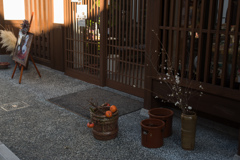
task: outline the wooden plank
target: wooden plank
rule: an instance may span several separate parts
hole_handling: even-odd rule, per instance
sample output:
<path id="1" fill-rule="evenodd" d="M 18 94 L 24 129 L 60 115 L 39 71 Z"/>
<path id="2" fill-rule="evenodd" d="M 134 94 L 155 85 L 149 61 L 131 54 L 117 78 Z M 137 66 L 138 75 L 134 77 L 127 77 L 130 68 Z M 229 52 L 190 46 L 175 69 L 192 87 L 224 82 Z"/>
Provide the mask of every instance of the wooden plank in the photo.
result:
<path id="1" fill-rule="evenodd" d="M 137 3 L 139 3 L 135 0 L 134 0 L 134 4 L 133 8 L 134 10 L 133 15 L 134 13 L 133 20 L 133 45 L 132 43 L 133 48 L 136 48 L 137 47 L 136 42 L 136 31 L 137 27 L 136 29 L 137 17 Z M 134 81 L 136 80 L 135 73 L 135 72 L 139 73 L 138 72 L 136 68 L 136 63 L 138 63 L 134 61 L 137 60 L 136 57 L 136 51 L 132 51 L 132 61 L 134 62 L 132 66 L 132 71 L 131 75 L 132 79 L 132 83 L 129 85 L 134 86 L 132 85 L 137 86 L 136 82 Z M 137 40 L 138 42 L 138 39 Z M 138 51 L 138 48 L 137 49 Z"/>
<path id="2" fill-rule="evenodd" d="M 240 155 L 240 129 L 239 127 L 239 131 L 238 144 L 238 153 L 237 153 L 239 157 Z"/>
<path id="3" fill-rule="evenodd" d="M 129 22 L 131 17 L 130 16 L 129 9 L 130 11 L 130 3 L 125 4 L 127 5 L 127 9 L 126 24 L 126 42 L 124 52 L 125 52 L 124 54 L 125 60 L 124 58 L 125 64 L 125 84 L 127 84 L 127 80 L 128 74 L 127 75 L 128 66 L 130 69 L 129 64 L 127 61 L 128 57 L 127 57 L 129 52 L 130 51 L 126 49 L 126 47 L 130 46 L 129 43 L 129 35 L 130 37 L 129 30 Z"/>
<path id="4" fill-rule="evenodd" d="M 212 52 L 212 43 L 213 35 L 211 33 L 211 29 L 213 29 L 214 25 L 214 20 L 216 8 L 216 0 L 212 0 L 211 2 L 210 0 L 210 5 L 209 9 L 210 15 L 209 13 L 208 23 L 207 38 L 207 42 L 206 53 L 205 60 L 204 77 L 204 81 L 205 83 L 208 82 L 210 73 L 211 58 Z"/>
<path id="5" fill-rule="evenodd" d="M 141 22 L 141 45 L 144 46 L 144 45 L 146 46 L 146 41 L 144 44 L 143 40 L 147 41 L 146 40 L 146 37 L 144 33 L 145 29 L 144 30 L 145 26 L 145 19 L 144 15 L 145 16 L 144 12 L 146 9 L 146 1 L 144 0 L 142 0 L 142 7 Z M 143 50 L 140 52 L 141 56 L 141 60 L 140 65 L 141 63 L 140 70 L 140 77 L 143 78 L 140 82 L 140 86 L 144 86 L 144 82 L 145 78 L 143 76 L 143 72 L 144 68 L 143 64 L 143 60 L 145 60 L 145 53 L 146 55 L 145 49 L 147 48 L 145 48 L 143 52 Z"/>
<path id="6" fill-rule="evenodd" d="M 217 78 L 218 74 L 217 76 L 218 62 L 219 54 L 220 38 L 220 32 L 222 20 L 223 8 L 223 0 L 219 0 L 218 15 L 217 25 L 216 32 L 216 37 L 215 48 L 214 57 L 214 61 L 213 66 L 214 64 L 213 73 L 212 84 L 215 85 L 216 83 Z"/>
<path id="7" fill-rule="evenodd" d="M 184 24 L 183 39 L 182 51 L 181 66 L 181 79 L 185 77 L 185 63 L 186 59 L 187 43 L 187 34 L 188 34 L 187 30 L 188 26 L 189 12 L 189 0 L 186 0 L 185 3 L 185 13 Z"/>
<path id="8" fill-rule="evenodd" d="M 132 47 L 133 45 L 132 40 L 133 42 L 133 26 L 132 22 L 133 10 L 133 1 L 135 0 L 131 0 L 130 7 L 130 15 L 129 20 L 130 24 L 129 35 L 130 36 L 129 39 L 130 37 L 129 42 L 129 47 Z M 132 66 L 129 62 L 128 75 L 128 80 L 127 85 L 132 85 L 130 84 L 131 82 L 131 74 Z M 128 51 L 129 54 L 128 59 L 130 62 L 131 60 L 132 54 L 132 50 Z"/>
<path id="9" fill-rule="evenodd" d="M 170 63 L 167 62 L 170 62 L 168 58 L 167 60 L 166 54 L 168 54 L 167 52 L 168 44 L 167 39 L 168 35 L 167 34 L 167 30 L 165 29 L 163 29 L 162 42 L 158 42 L 161 43 L 162 43 L 161 49 L 163 53 L 161 59 L 162 57 L 161 68 L 161 73 L 164 73 L 165 71 L 165 69 L 164 68 L 169 66 L 165 66 Z M 163 26 L 168 26 L 169 14 L 169 9 L 168 11 L 169 5 L 170 0 L 166 0 L 165 2 L 164 0 L 164 12 L 163 16 L 164 16 L 163 22 Z M 153 62 L 154 66 L 157 66 L 154 64 L 157 64 L 157 61 Z M 158 36 L 157 34 L 156 36 Z M 161 38 L 160 36 L 159 38 Z"/>
<path id="10" fill-rule="evenodd" d="M 189 101 L 189 105 L 191 105 L 194 109 L 195 110 L 213 115 L 214 116 L 221 117 L 219 118 L 230 120 L 235 122 L 240 123 L 239 114 L 240 114 L 239 105 L 239 100 L 240 98 L 238 96 L 238 100 L 233 100 L 232 97 L 228 98 L 229 97 L 222 97 L 218 92 L 224 93 L 226 91 L 233 91 L 230 89 L 226 90 L 224 89 L 220 86 L 214 86 L 210 84 L 205 85 L 204 83 L 203 86 L 205 86 L 204 91 L 204 93 L 202 97 L 197 97 L 199 96 L 192 97 Z M 153 85 L 152 92 L 156 94 L 157 95 L 166 95 L 170 93 L 169 87 L 164 83 L 160 84 L 158 80 L 153 80 Z M 206 92 L 205 93 L 205 89 L 211 92 L 214 92 L 214 94 Z M 190 83 L 197 86 L 198 82 L 194 83 Z M 211 90 L 208 88 L 206 86 L 210 86 Z M 235 91 L 238 92 L 240 91 Z"/>
<path id="11" fill-rule="evenodd" d="M 122 13 L 123 11 L 122 7 L 123 0 L 121 0 L 119 1 L 118 20 L 118 34 L 117 43 L 118 41 L 117 48 L 117 55 L 120 57 L 116 59 L 116 61 L 117 59 L 116 64 L 120 64 L 121 52 L 120 48 L 122 45 L 122 17 L 123 13 Z M 122 78 L 120 77 L 124 77 L 122 75 L 122 71 L 121 69 L 121 73 L 119 67 L 117 67 L 118 71 L 117 81 L 119 82 L 123 82 L 121 80 Z"/>
<path id="12" fill-rule="evenodd" d="M 193 79 L 193 60 L 195 55 L 194 54 L 195 44 L 194 46 L 195 42 L 195 34 L 194 30 L 196 26 L 196 22 L 197 8 L 197 1 L 194 1 L 193 4 L 192 13 L 193 11 L 193 16 L 191 22 L 191 27 L 189 27 L 193 30 L 191 32 L 191 36 L 190 51 L 189 56 L 188 71 L 188 77 L 189 79 Z M 203 13 L 203 10 L 201 10 L 201 13 Z M 199 71 L 198 69 L 197 71 Z"/>
<path id="13" fill-rule="evenodd" d="M 176 46 L 175 59 L 174 72 L 177 73 L 178 73 L 179 65 L 179 57 L 180 51 L 179 53 L 180 49 L 180 43 L 182 43 L 181 38 L 180 40 L 181 34 L 180 28 L 181 26 L 181 21 L 182 5 L 182 1 L 178 1 L 178 11 L 177 15 L 178 13 L 177 22 L 177 26 L 176 30 L 173 26 L 172 28 L 177 31 L 176 42 Z"/>
<path id="14" fill-rule="evenodd" d="M 174 24 L 175 7 L 175 2 L 174 0 L 170 0 L 170 8 L 169 27 L 170 27 L 169 32 L 169 36 L 168 40 L 169 38 L 168 47 L 168 57 L 170 61 L 171 64 L 173 64 L 173 42 L 174 44 L 173 32 L 172 28 Z M 167 71 L 170 72 L 170 70 Z"/>
<path id="15" fill-rule="evenodd" d="M 107 54 L 107 25 L 108 21 L 107 16 L 107 2 L 103 0 L 101 0 L 100 3 L 100 8 L 102 12 L 101 11 L 100 18 L 100 36 L 101 34 L 100 45 L 101 45 L 100 48 L 100 81 L 101 86 L 105 86 L 106 84 L 106 80 L 107 74 L 106 69 L 107 71 L 107 58 L 106 60 Z"/>
<path id="16" fill-rule="evenodd" d="M 230 43 L 229 38 L 230 40 L 229 35 L 229 33 L 231 25 L 230 23 L 231 17 L 232 7 L 228 7 L 227 17 L 226 30 L 225 35 L 224 48 L 223 63 L 221 78 L 221 85 L 223 88 L 226 84 L 227 72 L 228 72 L 227 68 L 228 64 L 227 64 L 228 59 L 229 41 Z M 229 0 L 228 6 L 232 6 L 232 0 Z"/>
<path id="17" fill-rule="evenodd" d="M 137 51 L 136 69 L 136 77 L 137 79 L 135 83 L 135 87 L 139 87 L 139 83 L 142 81 L 142 77 L 139 77 L 139 70 L 141 70 L 141 66 L 139 64 L 139 60 L 141 52 L 139 51 L 139 47 L 140 37 L 141 39 L 140 34 L 140 28 L 141 14 L 140 10 L 141 12 L 141 6 L 142 0 L 140 1 L 138 1 L 138 5 L 137 8 L 138 6 L 137 11 L 138 9 L 137 16 L 138 14 L 137 21 L 137 36 L 136 41 L 137 39 L 136 45 L 138 50 Z M 138 82 L 138 77 L 141 80 L 139 81 Z M 143 46 L 142 44 L 141 46 Z"/>
<path id="18" fill-rule="evenodd" d="M 238 50 L 239 46 L 238 43 L 239 45 L 239 36 L 238 36 L 240 24 L 240 2 L 238 2 L 237 16 L 235 17 L 237 17 L 236 22 L 235 30 L 234 33 L 235 31 L 233 38 L 234 36 L 234 43 L 232 57 L 233 55 L 232 60 L 232 66 L 230 78 L 230 88 L 234 88 L 235 79 L 236 75 L 236 70 L 238 58 L 237 55 L 240 54 Z M 240 61 L 239 62 L 240 64 Z"/>
<path id="19" fill-rule="evenodd" d="M 204 18 L 205 20 L 205 15 L 206 15 L 204 11 L 205 7 L 206 9 L 206 4 L 207 4 L 206 0 L 202 0 L 201 8 L 200 21 L 199 35 L 198 46 L 197 65 L 197 71 L 196 80 L 200 81 L 202 77 L 203 73 L 202 69 L 203 67 L 202 68 L 203 54 L 203 47 L 204 49 L 203 43 L 203 39 L 204 41 L 202 30 L 205 25 L 204 22 L 205 24 Z"/>
<path id="20" fill-rule="evenodd" d="M 120 58 L 122 62 L 121 69 L 121 80 L 120 80 L 123 84 L 124 82 L 124 75 L 125 77 L 124 70 L 125 61 L 124 63 L 125 48 L 124 50 L 125 42 L 125 35 L 126 31 L 125 30 L 126 14 L 126 0 L 122 0 L 122 4 L 123 6 L 121 10 L 122 11 L 123 11 L 122 15 L 123 17 L 121 21 L 122 26 L 121 29 L 121 36 L 122 34 L 121 43 L 121 48 L 119 49 L 120 51 Z"/>

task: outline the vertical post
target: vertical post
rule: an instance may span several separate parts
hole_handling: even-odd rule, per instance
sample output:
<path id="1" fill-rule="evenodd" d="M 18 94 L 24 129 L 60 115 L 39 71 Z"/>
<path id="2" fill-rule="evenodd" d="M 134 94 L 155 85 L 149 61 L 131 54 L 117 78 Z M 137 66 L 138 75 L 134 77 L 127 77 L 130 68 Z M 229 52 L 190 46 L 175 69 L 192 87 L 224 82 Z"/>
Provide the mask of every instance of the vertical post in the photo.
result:
<path id="1" fill-rule="evenodd" d="M 159 47 L 159 43 L 156 36 L 153 32 L 152 30 L 154 30 L 154 32 L 158 34 L 159 32 L 159 27 L 161 15 L 161 9 L 158 8 L 162 5 L 162 0 L 148 0 L 147 2 L 147 6 L 146 31 L 146 44 L 145 63 L 145 70 L 144 97 L 144 107 L 145 109 L 149 109 L 153 107 L 152 105 L 153 105 L 154 100 L 152 96 L 152 78 L 154 75 L 153 67 L 157 67 L 157 64 L 153 64 L 155 66 L 152 66 L 152 61 L 155 59 L 155 61 L 158 57 L 158 56 L 155 52 L 156 49 L 157 51 Z"/>
<path id="2" fill-rule="evenodd" d="M 237 153 L 239 157 L 240 155 L 240 129 L 239 127 L 239 132 L 238 145 L 238 153 Z"/>
<path id="3" fill-rule="evenodd" d="M 107 1 L 105 0 L 101 0 L 100 3 L 100 84 L 101 86 L 105 86 L 106 85 L 107 67 L 107 45 L 107 17 L 108 19 L 107 12 Z"/>
<path id="4" fill-rule="evenodd" d="M 3 0 L 0 0 L 0 23 L 3 27 L 4 25 L 4 13 Z M 4 48 L 3 50 L 1 47 L 0 45 L 0 54 L 4 52 Z M 1 31 L 2 29 L 2 27 L 0 27 Z"/>

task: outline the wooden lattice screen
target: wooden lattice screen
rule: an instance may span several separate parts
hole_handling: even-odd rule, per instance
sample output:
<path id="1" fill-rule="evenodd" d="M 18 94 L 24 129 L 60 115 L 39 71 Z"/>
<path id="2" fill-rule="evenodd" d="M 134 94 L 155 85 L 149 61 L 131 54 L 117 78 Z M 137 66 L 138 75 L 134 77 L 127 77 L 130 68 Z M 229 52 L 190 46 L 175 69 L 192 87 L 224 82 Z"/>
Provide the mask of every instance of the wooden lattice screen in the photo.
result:
<path id="1" fill-rule="evenodd" d="M 70 75 L 89 82 L 118 89 L 138 96 L 143 97 L 144 79 L 144 74 L 145 38 L 146 10 L 146 0 L 106 0 L 108 1 L 100 0 L 83 0 L 82 4 L 87 6 L 87 12 L 86 27 L 79 26 L 77 17 L 76 16 L 78 4 L 77 2 L 72 2 L 68 0 L 66 5 L 65 26 L 65 58 L 66 74 Z"/>
<path id="2" fill-rule="evenodd" d="M 89 82 L 99 84 L 100 78 L 100 29 L 99 31 L 100 25 L 100 0 L 83 0 L 81 5 L 87 5 L 87 9 L 86 26 L 80 26 L 78 22 L 79 18 L 76 17 L 77 11 L 77 6 L 81 4 L 72 2 L 68 0 L 65 9 L 66 7 L 65 24 L 66 22 L 65 37 L 65 62 L 66 70 L 67 74 L 72 75 L 76 75 L 75 77 L 85 80 Z"/>
<path id="3" fill-rule="evenodd" d="M 107 82 L 111 83 L 112 81 L 142 89 L 144 88 L 144 76 L 145 68 L 144 70 L 145 58 L 145 39 L 146 17 L 146 0 L 112 0 L 108 2 L 108 22 L 107 26 L 108 30 L 107 37 L 107 73 Z"/>
<path id="4" fill-rule="evenodd" d="M 240 15 L 240 2 L 237 0 L 180 0 L 182 1 L 174 0 L 162 0 L 160 7 L 161 12 L 159 29 L 158 33 L 162 43 L 169 55 L 176 70 L 180 72 L 182 78 L 192 79 L 215 85 L 239 90 L 240 78 L 240 43 L 239 39 L 240 33 L 239 27 Z M 165 55 L 160 58 L 160 63 L 164 64 L 165 59 Z M 164 72 L 164 65 L 162 65 L 159 72 Z"/>

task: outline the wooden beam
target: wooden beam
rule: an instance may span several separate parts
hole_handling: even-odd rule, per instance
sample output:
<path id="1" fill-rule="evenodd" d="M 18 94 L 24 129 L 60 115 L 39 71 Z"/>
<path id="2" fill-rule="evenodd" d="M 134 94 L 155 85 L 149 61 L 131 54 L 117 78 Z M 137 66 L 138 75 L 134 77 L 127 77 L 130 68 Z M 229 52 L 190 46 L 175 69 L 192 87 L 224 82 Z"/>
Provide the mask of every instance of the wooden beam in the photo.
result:
<path id="1" fill-rule="evenodd" d="M 239 132 L 238 145 L 238 154 L 240 157 L 240 129 L 239 127 Z"/>

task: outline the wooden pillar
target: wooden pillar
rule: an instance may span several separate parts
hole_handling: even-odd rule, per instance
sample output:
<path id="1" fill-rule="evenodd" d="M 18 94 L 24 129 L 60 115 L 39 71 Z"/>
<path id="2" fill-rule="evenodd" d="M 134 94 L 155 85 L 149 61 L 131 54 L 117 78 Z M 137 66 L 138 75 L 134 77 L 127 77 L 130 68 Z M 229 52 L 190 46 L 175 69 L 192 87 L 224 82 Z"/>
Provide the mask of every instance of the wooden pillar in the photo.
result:
<path id="1" fill-rule="evenodd" d="M 237 153 L 240 157 L 240 129 L 239 127 L 239 132 L 238 145 L 238 153 Z"/>
<path id="2" fill-rule="evenodd" d="M 108 18 L 107 13 L 107 1 L 105 0 L 101 0 L 100 3 L 100 35 L 101 35 L 100 40 L 100 84 L 101 86 L 105 86 L 106 85 L 106 81 L 107 73 L 106 74 L 107 66 L 107 58 L 106 60 L 107 54 L 107 46 L 106 48 L 107 42 L 107 22 Z"/>
<path id="3" fill-rule="evenodd" d="M 152 64 L 151 62 L 154 59 L 158 58 L 158 56 L 157 54 L 153 54 L 155 50 L 158 50 L 159 48 L 159 43 L 155 34 L 154 33 L 159 33 L 159 25 L 162 14 L 160 13 L 162 8 L 161 9 L 162 0 L 157 0 L 159 1 L 153 0 L 148 0 L 147 3 L 147 16 L 146 21 L 147 19 L 146 32 L 146 46 L 145 65 L 145 80 L 144 87 L 145 85 L 144 92 L 144 108 L 147 109 L 151 109 L 154 100 L 152 96 L 152 78 L 154 74 L 154 69 L 152 68 L 157 67 L 156 64 Z"/>

